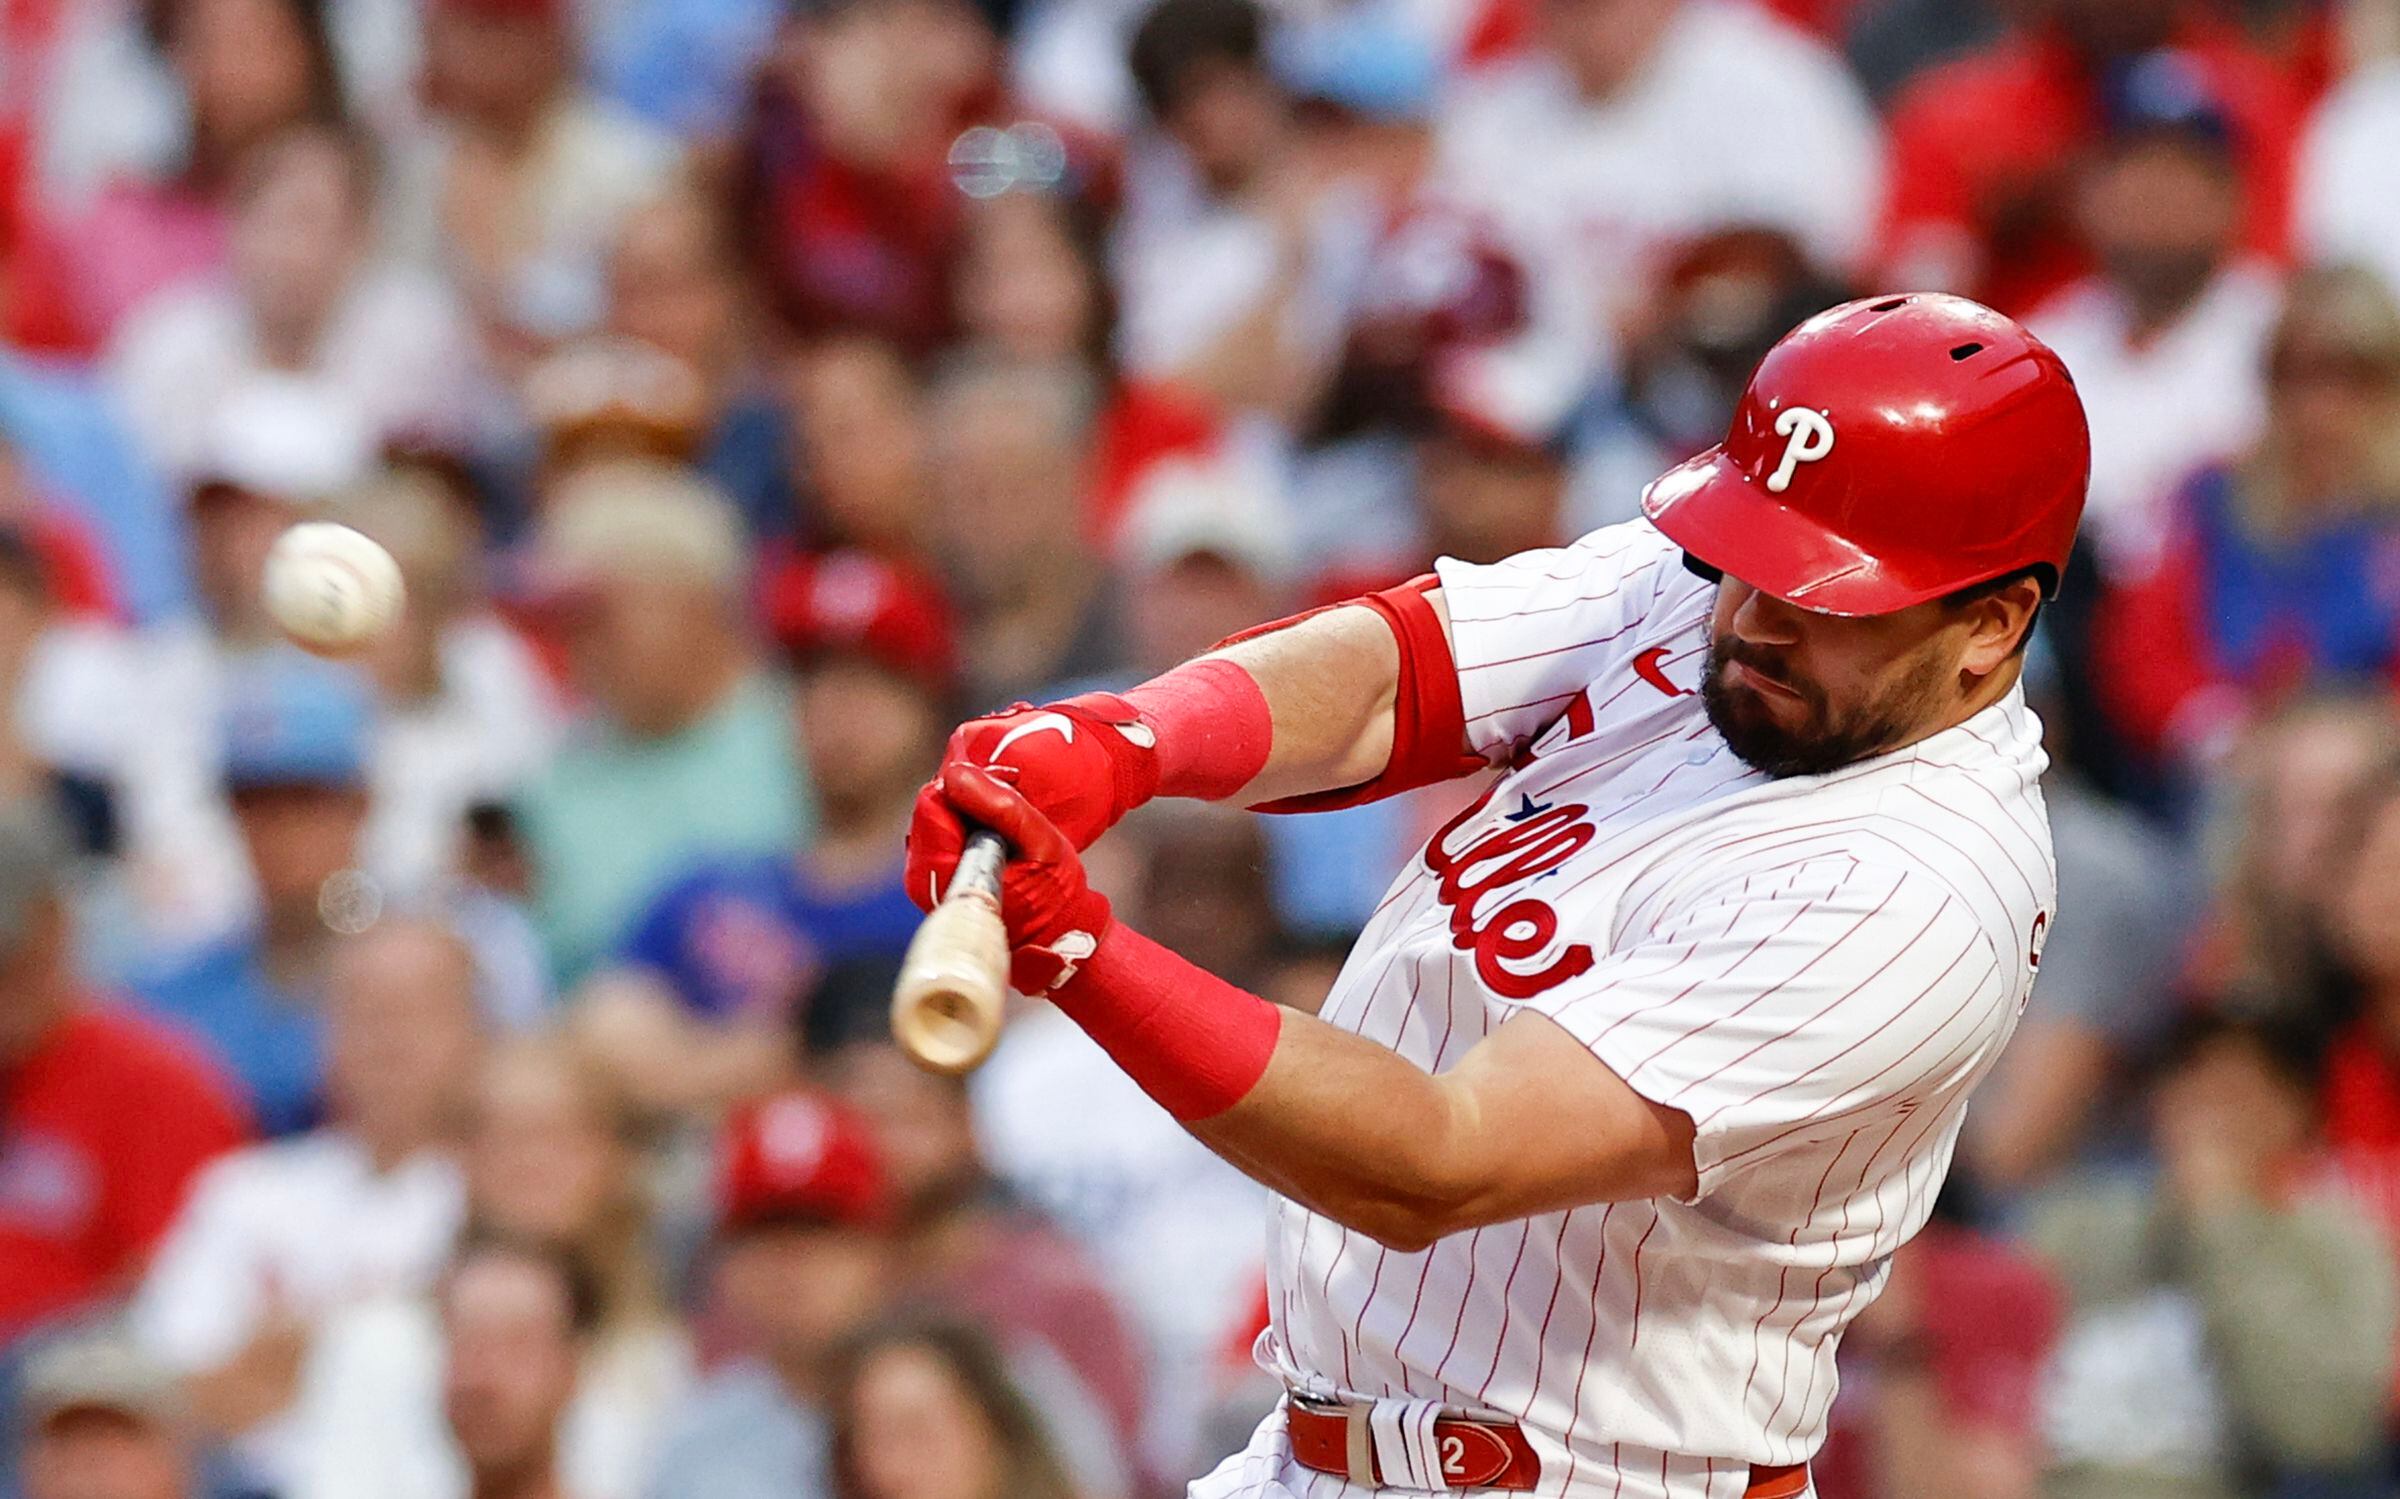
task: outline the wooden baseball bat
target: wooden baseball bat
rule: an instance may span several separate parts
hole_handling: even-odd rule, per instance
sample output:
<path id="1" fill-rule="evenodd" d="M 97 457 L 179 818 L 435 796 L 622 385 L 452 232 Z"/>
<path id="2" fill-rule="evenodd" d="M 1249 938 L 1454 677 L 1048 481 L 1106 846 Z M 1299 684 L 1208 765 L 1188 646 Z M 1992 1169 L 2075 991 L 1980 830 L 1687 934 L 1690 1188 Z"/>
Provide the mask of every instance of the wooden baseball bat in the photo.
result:
<path id="1" fill-rule="evenodd" d="M 941 901 L 924 919 L 909 946 L 894 991 L 891 1023 L 896 1042 L 911 1059 L 926 1070 L 952 1075 L 967 1073 L 985 1061 L 999 1038 L 1008 989 L 1009 951 L 999 906 L 1001 877 L 1007 846 L 997 834 L 979 830 L 969 836 L 952 879 Z"/>

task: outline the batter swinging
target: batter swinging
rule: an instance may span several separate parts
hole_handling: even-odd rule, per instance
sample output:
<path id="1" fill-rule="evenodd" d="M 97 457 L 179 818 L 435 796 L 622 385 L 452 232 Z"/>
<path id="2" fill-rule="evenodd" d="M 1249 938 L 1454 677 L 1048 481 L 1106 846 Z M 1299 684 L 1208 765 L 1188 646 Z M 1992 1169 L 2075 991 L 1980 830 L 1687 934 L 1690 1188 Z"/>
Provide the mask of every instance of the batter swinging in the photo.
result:
<path id="1" fill-rule="evenodd" d="M 1788 334 L 1756 371 L 1726 442 L 1651 483 L 1640 520 L 1489 567 L 1446 562 L 1415 584 L 1260 629 L 1139 688 L 978 719 L 957 731 L 911 831 L 911 890 L 930 901 L 949 877 L 969 823 L 993 827 L 1014 850 L 1003 893 L 1017 988 L 1054 999 L 1187 1128 L 1273 1191 L 1272 1322 L 1257 1351 L 1291 1391 L 1248 1448 L 1190 1488 L 1196 1499 L 1494 1490 L 1636 1499 L 1776 1499 L 1810 1493 L 1806 1464 L 1824 1436 L 1840 1332 L 1881 1290 L 1892 1253 L 1926 1221 L 1974 1086 L 1994 1062 L 2030 992 L 2055 897 L 2037 724 L 2018 687 L 2020 648 L 2066 561 L 2083 503 L 2090 451 L 2082 406 L 2057 356 L 2007 319 L 1960 298 L 1912 295 L 1836 307 Z M 1198 970 L 1119 923 L 1084 881 L 1075 853 L 1152 795 L 1229 798 L 1295 812 L 1382 796 L 1494 765 L 1500 777 L 1396 878 L 1318 1017 L 1280 1010 Z"/>

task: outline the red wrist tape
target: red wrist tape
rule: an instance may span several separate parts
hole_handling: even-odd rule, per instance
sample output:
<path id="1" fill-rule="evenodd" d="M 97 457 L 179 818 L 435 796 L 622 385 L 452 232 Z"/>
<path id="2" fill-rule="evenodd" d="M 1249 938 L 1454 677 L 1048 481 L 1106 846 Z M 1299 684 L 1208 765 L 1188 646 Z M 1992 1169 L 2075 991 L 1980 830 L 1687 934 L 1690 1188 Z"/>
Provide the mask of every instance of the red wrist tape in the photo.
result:
<path id="1" fill-rule="evenodd" d="M 1246 669 L 1228 659 L 1210 658 L 1187 663 L 1127 691 L 1122 698 L 1154 732 L 1159 779 L 1156 794 L 1214 801 L 1231 797 L 1256 778 L 1267 763 L 1272 741 L 1271 711 L 1261 687 Z"/>
<path id="2" fill-rule="evenodd" d="M 1229 1110 L 1254 1088 L 1266 1070 L 1279 1040 L 1282 1012 L 1277 1007 L 1209 973 L 1123 924 L 1114 924 L 1072 978 L 1052 992 L 1051 998 L 1101 1046 L 1130 1078 L 1180 1122 L 1198 1122 Z"/>
<path id="3" fill-rule="evenodd" d="M 1440 584 L 1437 576 L 1429 573 L 1402 585 L 1350 601 L 1375 611 L 1393 631 L 1400 654 L 1392 749 L 1384 771 L 1360 785 L 1275 800 L 1255 808 L 1261 812 L 1300 813 L 1330 810 L 1372 802 L 1489 768 L 1483 758 L 1466 751 L 1463 703 L 1456 667 L 1440 617 L 1427 595 Z"/>

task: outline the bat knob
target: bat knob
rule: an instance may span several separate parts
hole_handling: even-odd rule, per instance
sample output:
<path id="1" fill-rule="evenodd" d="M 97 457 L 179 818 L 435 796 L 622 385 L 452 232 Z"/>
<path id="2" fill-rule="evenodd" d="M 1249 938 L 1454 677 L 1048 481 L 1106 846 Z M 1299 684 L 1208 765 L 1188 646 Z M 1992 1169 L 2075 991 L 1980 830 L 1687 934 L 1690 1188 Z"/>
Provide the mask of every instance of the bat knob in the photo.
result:
<path id="1" fill-rule="evenodd" d="M 924 992 L 912 1014 L 913 1042 L 907 1050 L 922 1067 L 953 1076 L 972 1070 L 987 1058 L 997 1039 L 997 1032 L 990 1024 L 988 1001 L 953 989 Z"/>

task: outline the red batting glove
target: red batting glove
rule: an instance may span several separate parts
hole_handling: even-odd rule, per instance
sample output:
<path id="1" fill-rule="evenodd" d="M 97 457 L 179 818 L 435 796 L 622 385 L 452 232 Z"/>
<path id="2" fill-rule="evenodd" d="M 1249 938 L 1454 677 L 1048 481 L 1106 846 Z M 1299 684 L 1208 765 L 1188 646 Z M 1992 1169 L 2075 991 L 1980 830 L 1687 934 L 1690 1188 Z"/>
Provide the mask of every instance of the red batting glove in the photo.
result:
<path id="1" fill-rule="evenodd" d="M 1110 902 L 1089 887 L 1076 850 L 1064 833 L 1015 788 L 974 764 L 952 762 L 918 796 L 909 837 L 908 893 L 927 909 L 949 887 L 970 823 L 997 832 L 1009 843 L 1011 856 L 1002 877 L 1002 916 L 1012 951 L 1011 982 L 1020 994 L 1045 996 L 1072 978 L 1113 924 Z"/>
<path id="2" fill-rule="evenodd" d="M 1008 784 L 1076 850 L 1088 847 L 1129 810 L 1150 799 L 1158 789 L 1159 765 L 1153 732 L 1121 698 L 1094 692 L 1040 708 L 1021 704 L 1007 712 L 970 721 L 954 731 L 943 755 L 944 764 L 983 767 Z M 912 898 L 924 902 L 930 889 L 945 886 L 963 848 L 964 832 L 954 818 L 924 816 L 928 800 L 941 801 L 939 776 L 920 793 L 918 815 L 910 832 L 905 880 Z"/>
<path id="3" fill-rule="evenodd" d="M 973 720 L 954 731 L 943 754 L 944 763 L 965 763 L 995 770 L 1079 850 L 1088 848 L 1127 812 L 1151 799 L 1159 791 L 1160 769 L 1155 732 L 1124 699 L 1105 693 L 1089 693 L 1037 708 L 1023 703 L 1004 713 Z"/>

